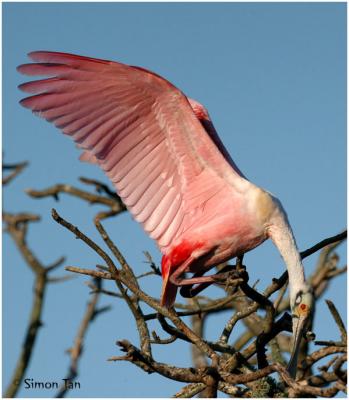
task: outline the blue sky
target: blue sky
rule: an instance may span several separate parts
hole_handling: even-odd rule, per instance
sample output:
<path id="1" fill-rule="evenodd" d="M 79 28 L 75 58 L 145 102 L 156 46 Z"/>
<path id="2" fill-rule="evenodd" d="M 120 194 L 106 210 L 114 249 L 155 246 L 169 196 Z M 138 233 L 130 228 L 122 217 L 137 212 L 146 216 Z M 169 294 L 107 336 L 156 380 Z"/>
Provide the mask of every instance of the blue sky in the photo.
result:
<path id="1" fill-rule="evenodd" d="M 63 51 L 118 61 L 151 69 L 171 81 L 188 95 L 204 104 L 208 109 L 218 132 L 237 165 L 251 181 L 269 190 L 281 200 L 288 213 L 300 249 L 305 249 L 327 236 L 338 233 L 346 223 L 346 3 L 49 3 L 3 3 L 3 149 L 5 162 L 28 160 L 31 166 L 4 191 L 4 210 L 11 212 L 27 211 L 40 214 L 43 222 L 31 225 L 29 243 L 41 260 L 48 264 L 63 254 L 67 256 L 67 265 L 92 267 L 101 260 L 92 252 L 51 220 L 50 211 L 53 207 L 101 244 L 92 222 L 93 215 L 102 207 L 90 206 L 63 194 L 58 204 L 51 199 L 36 200 L 28 198 L 22 190 L 29 187 L 40 189 L 55 183 L 68 183 L 84 188 L 77 180 L 80 175 L 108 181 L 94 166 L 78 163 L 78 152 L 70 141 L 49 124 L 17 105 L 22 95 L 16 87 L 25 79 L 16 72 L 16 65 L 27 62 L 26 53 L 35 50 Z M 128 363 L 110 364 L 105 359 L 119 353 L 114 341 L 127 338 L 138 346 L 134 323 L 125 305 L 105 296 L 100 304 L 112 304 L 112 311 L 104 314 L 90 327 L 80 367 L 81 390 L 69 393 L 73 397 L 169 397 L 183 385 L 155 375 L 147 375 Z M 71 345 L 88 297 L 87 279 L 81 276 L 65 283 L 50 285 L 35 353 L 26 376 L 38 380 L 59 380 L 65 376 L 69 360 L 64 351 Z M 3 384 L 7 385 L 19 353 L 31 305 L 33 278 L 8 236 L 3 236 Z M 160 254 L 138 225 L 126 213 L 104 224 L 134 270 L 140 273 L 147 269 L 142 251 L 149 250 L 156 261 L 160 262 Z M 282 260 L 270 242 L 246 255 L 245 260 L 252 282 L 260 279 L 258 287 L 261 291 L 273 276 L 278 276 L 285 270 Z M 188 346 L 176 343 L 170 346 L 153 347 L 156 359 L 182 366 L 190 366 L 190 351 Z M 322 298 L 316 316 L 315 331 L 319 339 L 338 339 L 338 333 Z M 333 281 L 325 297 L 333 300 L 344 317 L 346 312 L 346 277 L 339 277 Z M 229 313 L 208 320 L 206 334 L 209 339 L 216 339 Z M 144 278 L 144 289 L 156 296 L 160 293 L 161 281 L 157 278 Z M 55 393 L 21 389 L 20 397 L 50 397 Z M 313 270 L 317 259 L 316 254 L 305 261 L 307 275 Z M 345 245 L 337 249 L 343 266 L 345 262 Z M 212 291 L 214 297 L 220 291 Z M 64 275 L 63 269 L 56 274 Z"/>

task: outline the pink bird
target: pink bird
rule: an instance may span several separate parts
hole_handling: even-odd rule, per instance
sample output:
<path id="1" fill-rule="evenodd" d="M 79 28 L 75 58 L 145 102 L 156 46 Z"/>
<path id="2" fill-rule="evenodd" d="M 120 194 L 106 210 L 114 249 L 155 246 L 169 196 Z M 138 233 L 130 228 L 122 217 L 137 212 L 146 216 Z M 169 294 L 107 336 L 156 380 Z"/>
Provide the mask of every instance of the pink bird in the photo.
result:
<path id="1" fill-rule="evenodd" d="M 22 100 L 21 104 L 52 123 L 73 139 L 83 151 L 80 159 L 98 164 L 108 176 L 133 217 L 157 243 L 162 253 L 162 272 L 163 282 L 161 302 L 168 307 L 173 306 L 178 286 L 197 286 L 198 291 L 215 281 L 213 276 L 202 276 L 213 267 L 248 252 L 270 237 L 280 252 L 288 269 L 291 308 L 293 321 L 294 343 L 289 369 L 294 375 L 300 340 L 312 310 L 313 298 L 310 287 L 306 283 L 300 255 L 286 214 L 279 200 L 269 193 L 247 180 L 232 160 L 216 133 L 207 111 L 201 104 L 189 98 L 167 80 L 148 70 L 115 62 L 56 52 L 38 51 L 28 55 L 36 63 L 20 65 L 17 70 L 26 75 L 50 77 L 20 85 L 21 90 L 35 94 Z M 193 278 L 184 279 L 185 272 L 194 273 Z"/>

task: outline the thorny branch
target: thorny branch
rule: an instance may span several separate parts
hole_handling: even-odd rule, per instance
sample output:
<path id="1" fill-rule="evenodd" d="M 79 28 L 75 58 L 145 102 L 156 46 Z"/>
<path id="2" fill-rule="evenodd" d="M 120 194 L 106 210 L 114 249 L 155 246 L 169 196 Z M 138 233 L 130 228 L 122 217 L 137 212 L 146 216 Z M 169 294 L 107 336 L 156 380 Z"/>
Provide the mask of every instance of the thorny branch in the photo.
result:
<path id="1" fill-rule="evenodd" d="M 107 210 L 98 213 L 95 218 L 95 225 L 109 251 L 111 256 L 79 229 L 52 210 L 54 220 L 73 233 L 77 238 L 82 240 L 101 257 L 106 266 L 101 266 L 97 269 L 88 269 L 74 266 L 66 267 L 68 271 L 90 276 L 98 280 L 114 280 L 117 291 L 105 290 L 95 283 L 90 285 L 93 296 L 104 294 L 117 301 L 125 300 L 136 322 L 140 348 L 126 340 L 120 340 L 116 343 L 126 355 L 111 357 L 109 361 L 127 361 L 149 373 L 155 373 L 187 384 L 173 397 L 191 397 L 197 395 L 216 397 L 219 390 L 233 397 L 334 397 L 339 391 L 346 392 L 346 370 L 343 369 L 346 361 L 346 330 L 342 320 L 334 305 L 328 302 L 330 310 L 339 329 L 342 340 L 314 342 L 323 347 L 308 354 L 305 347 L 298 381 L 291 379 L 284 366 L 282 353 L 289 351 L 289 338 L 283 333 L 291 330 L 291 317 L 286 313 L 290 300 L 286 297 L 287 271 L 275 280 L 261 293 L 249 284 L 247 273 L 238 261 L 236 268 L 240 275 L 237 286 L 225 287 L 225 296 L 214 300 L 199 295 L 187 303 L 176 303 L 174 308 L 169 310 L 161 306 L 158 299 L 150 296 L 142 290 L 138 279 L 159 274 L 159 270 L 148 253 L 146 256 L 150 264 L 150 270 L 137 276 L 106 231 L 101 221 L 125 210 L 124 206 L 112 190 L 98 181 L 82 178 L 81 182 L 94 186 L 98 194 L 84 191 L 68 185 L 56 185 L 41 191 L 28 190 L 29 194 L 34 197 L 52 196 L 58 201 L 60 193 L 66 193 L 91 203 L 107 206 Z M 326 291 L 330 281 L 346 271 L 346 267 L 338 267 L 339 259 L 334 250 L 346 237 L 346 231 L 338 235 L 325 239 L 300 254 L 304 258 L 321 249 L 319 260 L 309 281 L 317 299 Z M 191 343 L 193 350 L 193 368 L 184 368 L 156 361 L 152 354 L 152 345 L 168 345 L 179 340 Z M 204 327 L 207 323 L 207 317 L 224 311 L 232 313 L 218 339 L 214 341 L 204 340 Z M 243 322 L 245 329 L 231 346 L 228 342 L 239 320 Z M 157 331 L 149 332 L 148 323 L 151 319 L 159 322 L 159 329 L 165 332 L 166 337 Z M 318 372 L 314 374 L 311 369 L 327 357 L 332 357 L 325 366 L 318 367 Z M 145 314 L 143 308 L 145 304 L 155 312 Z M 182 320 L 186 316 L 191 316 L 191 327 Z M 271 354 L 267 358 L 265 346 L 270 346 Z M 261 309 L 265 311 L 264 318 L 256 312 Z M 272 301 L 271 296 L 277 292 L 277 299 Z M 279 381 L 272 377 L 276 372 Z"/>

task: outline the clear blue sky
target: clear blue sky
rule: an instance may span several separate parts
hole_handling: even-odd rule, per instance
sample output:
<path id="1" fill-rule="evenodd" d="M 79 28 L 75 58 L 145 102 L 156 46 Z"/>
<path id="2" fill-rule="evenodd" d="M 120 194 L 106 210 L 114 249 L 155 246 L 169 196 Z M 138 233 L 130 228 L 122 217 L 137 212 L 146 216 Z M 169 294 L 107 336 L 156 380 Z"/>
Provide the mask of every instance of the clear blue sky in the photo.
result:
<path id="1" fill-rule="evenodd" d="M 93 215 L 101 209 L 63 195 L 59 204 L 50 199 L 36 200 L 28 198 L 22 190 L 29 187 L 40 189 L 59 182 L 81 186 L 76 179 L 81 175 L 107 180 L 95 167 L 77 162 L 78 152 L 70 141 L 55 128 L 17 105 L 22 95 L 16 87 L 25 79 L 15 71 L 17 65 L 27 62 L 26 53 L 35 50 L 56 50 L 115 60 L 148 68 L 162 75 L 208 108 L 217 130 L 236 163 L 248 178 L 280 198 L 288 212 L 300 249 L 305 249 L 327 236 L 338 233 L 346 223 L 346 3 L 187 3 L 140 4 L 134 3 L 3 3 L 3 151 L 7 162 L 30 160 L 30 167 L 4 191 L 4 210 L 11 212 L 27 211 L 41 214 L 43 221 L 30 227 L 29 244 L 44 263 L 50 263 L 63 254 L 67 256 L 67 264 L 91 267 L 100 262 L 96 255 L 51 220 L 50 209 L 54 206 L 64 216 L 101 243 L 92 222 Z M 183 385 L 155 375 L 147 375 L 128 363 L 110 364 L 105 359 L 119 353 L 114 341 L 125 338 L 138 345 L 134 322 L 125 305 L 105 296 L 101 304 L 112 304 L 113 309 L 96 320 L 89 330 L 79 376 L 82 388 L 69 394 L 76 397 L 131 397 L 170 396 Z M 80 276 L 69 282 L 50 286 L 35 353 L 26 377 L 38 380 L 59 380 L 65 376 L 69 360 L 64 351 L 71 345 L 88 297 L 87 279 Z M 20 257 L 8 236 L 4 234 L 3 282 L 3 384 L 7 386 L 22 342 L 32 300 L 32 275 Z M 158 263 L 160 254 L 138 225 L 126 213 L 105 224 L 112 237 L 137 272 L 146 271 L 142 250 L 149 250 Z M 252 283 L 260 278 L 258 287 L 261 291 L 272 277 L 282 274 L 285 266 L 271 243 L 267 243 L 245 256 Z M 189 346 L 176 343 L 170 346 L 154 347 L 155 358 L 181 366 L 190 366 Z M 338 332 L 322 299 L 317 310 L 315 330 L 319 339 L 338 339 Z M 332 299 L 344 317 L 346 312 L 346 277 L 333 280 L 326 297 Z M 207 337 L 215 340 L 229 314 L 207 320 Z M 158 296 L 161 285 L 159 278 L 145 278 L 144 289 Z M 55 393 L 21 389 L 20 397 L 49 397 Z M 318 256 L 312 256 L 304 263 L 308 275 L 314 267 Z M 341 264 L 345 263 L 345 246 L 340 247 Z M 64 275 L 63 269 L 56 274 Z"/>

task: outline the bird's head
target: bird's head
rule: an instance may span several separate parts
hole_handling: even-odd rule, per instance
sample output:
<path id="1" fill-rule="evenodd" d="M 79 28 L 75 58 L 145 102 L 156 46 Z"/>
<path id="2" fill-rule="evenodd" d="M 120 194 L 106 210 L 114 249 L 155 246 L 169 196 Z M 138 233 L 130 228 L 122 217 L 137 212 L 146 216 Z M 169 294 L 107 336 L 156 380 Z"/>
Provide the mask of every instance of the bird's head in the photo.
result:
<path id="1" fill-rule="evenodd" d="M 302 338 L 305 333 L 312 316 L 313 306 L 314 301 L 313 298 L 313 294 L 311 288 L 307 286 L 305 286 L 297 292 L 292 296 L 291 294 L 290 302 L 292 315 L 293 341 L 291 355 L 288 367 L 288 371 L 294 379 L 296 375 L 298 356 L 300 344 Z"/>

